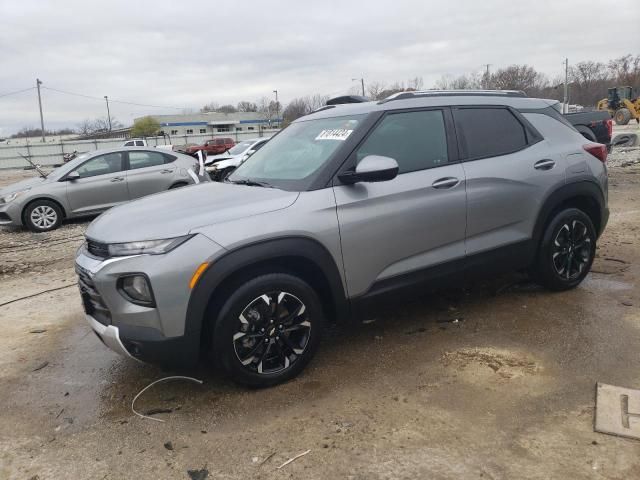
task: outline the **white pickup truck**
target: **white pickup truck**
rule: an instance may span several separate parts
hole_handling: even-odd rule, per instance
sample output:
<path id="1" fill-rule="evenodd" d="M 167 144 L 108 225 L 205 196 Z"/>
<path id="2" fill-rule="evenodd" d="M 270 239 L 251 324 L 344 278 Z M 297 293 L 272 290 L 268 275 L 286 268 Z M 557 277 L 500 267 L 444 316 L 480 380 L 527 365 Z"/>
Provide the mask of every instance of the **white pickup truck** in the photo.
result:
<path id="1" fill-rule="evenodd" d="M 126 147 L 147 147 L 149 146 L 146 139 L 129 139 L 121 146 Z M 166 150 L 173 150 L 173 145 L 169 144 L 170 145 L 156 145 L 155 148 Z"/>

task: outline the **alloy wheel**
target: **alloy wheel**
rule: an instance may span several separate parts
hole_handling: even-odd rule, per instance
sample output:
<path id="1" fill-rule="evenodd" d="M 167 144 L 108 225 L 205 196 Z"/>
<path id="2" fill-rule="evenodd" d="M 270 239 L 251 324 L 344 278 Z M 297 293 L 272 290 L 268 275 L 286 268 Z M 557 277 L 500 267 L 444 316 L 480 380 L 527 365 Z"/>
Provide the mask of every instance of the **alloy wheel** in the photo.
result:
<path id="1" fill-rule="evenodd" d="M 562 225 L 555 237 L 552 252 L 552 259 L 555 272 L 562 278 L 566 280 L 571 280 L 580 276 L 589 263 L 592 253 L 592 243 L 587 226 L 579 220 L 573 220 Z"/>
<path id="2" fill-rule="evenodd" d="M 297 297 L 290 293 L 282 291 L 274 291 L 262 295 L 252 300 L 242 311 L 238 317 L 237 322 L 236 332 L 233 336 L 233 345 L 237 358 L 244 367 L 259 374 L 271 374 L 280 372 L 289 368 L 299 359 L 304 352 L 309 341 L 311 330 L 311 324 L 309 320 L 306 305 Z"/>
<path id="3" fill-rule="evenodd" d="M 46 205 L 39 205 L 32 210 L 30 215 L 30 219 L 33 224 L 37 227 L 41 229 L 47 229 L 53 226 L 57 221 L 58 217 L 57 213 L 53 207 Z"/>

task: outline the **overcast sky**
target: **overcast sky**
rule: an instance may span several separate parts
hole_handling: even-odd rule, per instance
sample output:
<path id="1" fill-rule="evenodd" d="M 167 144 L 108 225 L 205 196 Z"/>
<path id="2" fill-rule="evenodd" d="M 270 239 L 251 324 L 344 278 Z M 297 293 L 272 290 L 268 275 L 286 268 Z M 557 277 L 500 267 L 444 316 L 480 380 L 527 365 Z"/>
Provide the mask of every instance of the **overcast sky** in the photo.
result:
<path id="1" fill-rule="evenodd" d="M 353 77 L 388 82 L 422 76 L 426 88 L 432 86 L 442 75 L 481 71 L 488 62 L 493 70 L 514 63 L 531 65 L 552 77 L 562 74 L 562 59 L 568 55 L 570 62 L 592 59 L 602 61 L 629 53 L 640 54 L 640 0 L 617 0 L 611 5 L 615 12 L 608 11 L 606 0 L 505 0 L 429 1 L 425 0 L 365 1 L 302 0 L 223 2 L 208 0 L 170 1 L 0 0 L 0 136 L 10 134 L 24 126 L 39 127 L 36 90 L 8 96 L 1 95 L 34 86 L 36 77 L 44 81 L 42 86 L 95 97 L 91 99 L 43 90 L 45 128 L 75 127 L 82 119 L 106 116 L 104 94 L 112 99 L 177 108 L 153 108 L 111 103 L 111 114 L 125 124 L 147 113 L 180 113 L 183 108 L 199 109 L 205 102 L 232 103 L 272 96 L 276 88 L 283 104 L 298 96 L 317 93 L 335 95 L 345 93 L 354 86 Z"/>

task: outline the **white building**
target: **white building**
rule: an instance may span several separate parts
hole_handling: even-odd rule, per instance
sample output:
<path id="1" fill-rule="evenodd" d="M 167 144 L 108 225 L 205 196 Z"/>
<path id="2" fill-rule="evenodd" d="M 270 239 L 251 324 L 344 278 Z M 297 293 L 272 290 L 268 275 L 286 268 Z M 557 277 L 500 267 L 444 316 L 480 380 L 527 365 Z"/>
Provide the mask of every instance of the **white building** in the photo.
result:
<path id="1" fill-rule="evenodd" d="M 268 119 L 262 114 L 254 112 L 222 113 L 213 112 L 205 113 L 178 115 L 150 115 L 160 124 L 162 132 L 167 135 L 176 136 L 205 134 L 236 133 L 250 133 L 255 132 L 257 136 L 261 130 L 279 128 L 281 123 L 281 119 Z"/>

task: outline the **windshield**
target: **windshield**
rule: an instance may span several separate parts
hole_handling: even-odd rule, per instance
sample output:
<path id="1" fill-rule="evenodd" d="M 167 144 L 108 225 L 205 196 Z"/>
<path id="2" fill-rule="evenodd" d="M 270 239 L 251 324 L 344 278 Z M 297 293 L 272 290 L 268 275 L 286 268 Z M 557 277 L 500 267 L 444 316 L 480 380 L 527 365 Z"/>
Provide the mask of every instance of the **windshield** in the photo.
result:
<path id="1" fill-rule="evenodd" d="M 232 182 L 243 182 L 249 180 L 287 189 L 296 189 L 309 184 L 309 180 L 325 165 L 332 155 L 352 133 L 366 115 L 353 115 L 345 117 L 337 117 L 297 122 L 292 124 L 274 137 L 244 163 L 238 167 L 228 179 Z"/>
<path id="2" fill-rule="evenodd" d="M 237 155 L 242 153 L 246 150 L 253 145 L 254 142 L 249 141 L 246 141 L 239 143 L 227 152 L 232 155 Z"/>

